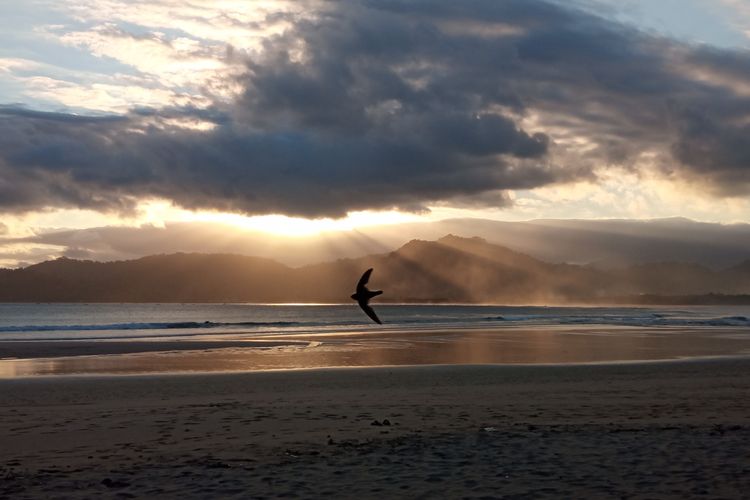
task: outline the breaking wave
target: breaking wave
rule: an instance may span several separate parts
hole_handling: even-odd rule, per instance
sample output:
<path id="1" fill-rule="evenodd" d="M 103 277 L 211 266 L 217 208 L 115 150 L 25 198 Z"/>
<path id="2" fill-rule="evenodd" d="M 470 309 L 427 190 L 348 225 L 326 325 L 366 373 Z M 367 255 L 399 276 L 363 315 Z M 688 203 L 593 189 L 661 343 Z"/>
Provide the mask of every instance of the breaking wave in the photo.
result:
<path id="1" fill-rule="evenodd" d="M 216 328 L 269 327 L 284 327 L 303 326 L 302 322 L 285 321 L 269 322 L 242 322 L 230 323 L 206 321 L 202 322 L 189 322 L 146 323 L 126 323 L 104 324 L 72 325 L 35 325 L 13 326 L 0 326 L 0 332 L 38 332 L 61 331 L 107 331 L 130 330 L 208 329 Z"/>

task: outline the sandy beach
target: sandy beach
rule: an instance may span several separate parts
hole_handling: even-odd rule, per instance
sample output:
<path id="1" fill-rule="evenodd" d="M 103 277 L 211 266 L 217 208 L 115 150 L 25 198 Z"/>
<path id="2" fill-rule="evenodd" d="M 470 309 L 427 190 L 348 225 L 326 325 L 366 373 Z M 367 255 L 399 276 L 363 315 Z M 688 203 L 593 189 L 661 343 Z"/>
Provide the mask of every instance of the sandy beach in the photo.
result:
<path id="1" fill-rule="evenodd" d="M 750 0 L 473 0 L 283 0 L 0 0 L 0 500 L 72 499 L 221 500 L 294 498 L 331 500 L 468 499 L 682 499 L 750 500 Z"/>
<path id="2" fill-rule="evenodd" d="M 728 358 L 704 361 L 544 366 L 438 366 L 277 371 L 240 374 L 19 378 L 0 381 L 0 495 L 4 498 L 232 498 L 328 497 L 347 498 L 742 498 L 750 489 L 750 360 Z"/>

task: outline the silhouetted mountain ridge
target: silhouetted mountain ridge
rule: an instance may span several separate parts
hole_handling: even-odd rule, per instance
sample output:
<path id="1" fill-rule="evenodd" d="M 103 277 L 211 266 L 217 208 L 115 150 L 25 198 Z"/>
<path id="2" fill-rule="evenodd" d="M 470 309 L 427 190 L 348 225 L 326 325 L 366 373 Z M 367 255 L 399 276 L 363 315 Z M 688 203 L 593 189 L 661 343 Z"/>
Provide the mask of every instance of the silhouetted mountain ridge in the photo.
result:
<path id="1" fill-rule="evenodd" d="M 588 266 L 549 263 L 475 237 L 469 238 L 447 235 L 435 241 L 413 240 L 392 252 L 293 268 L 270 259 L 232 254 L 181 253 L 150 256 L 128 261 L 100 262 L 62 258 L 15 270 L 0 270 L 0 301 L 37 302 L 313 302 L 330 303 L 347 302 L 359 275 L 370 266 L 375 268 L 371 281 L 372 288 L 386 290 L 379 302 L 439 302 L 462 303 L 537 304 L 625 302 L 642 301 L 645 296 L 672 296 L 668 301 L 675 302 L 677 296 L 713 294 L 713 302 L 722 294 L 750 294 L 750 259 L 724 271 L 715 271 L 701 265 L 676 262 L 651 263 L 613 270 L 603 270 Z"/>
<path id="2" fill-rule="evenodd" d="M 163 227 L 149 226 L 132 227 L 116 226 L 70 230 L 45 231 L 30 237 L 16 238 L 0 235 L 0 245 L 23 245 L 31 250 L 16 254 L 18 259 L 32 263 L 62 255 L 72 258 L 105 261 L 136 259 L 146 255 L 171 254 L 176 252 L 235 253 L 270 258 L 290 266 L 301 266 L 343 258 L 357 258 L 372 254 L 390 252 L 402 246 L 411 238 L 435 240 L 449 233 L 462 237 L 480 236 L 490 242 L 547 262 L 592 265 L 601 269 L 615 269 L 637 264 L 666 261 L 694 262 L 718 271 L 746 259 L 750 245 L 750 224 L 723 224 L 699 222 L 681 218 L 646 220 L 558 220 L 550 219 L 512 222 L 482 219 L 449 219 L 437 221 L 370 226 L 348 231 L 329 231 L 305 238 L 275 237 L 266 233 L 213 222 L 167 222 Z M 14 258 L 6 254 L 7 263 Z"/>

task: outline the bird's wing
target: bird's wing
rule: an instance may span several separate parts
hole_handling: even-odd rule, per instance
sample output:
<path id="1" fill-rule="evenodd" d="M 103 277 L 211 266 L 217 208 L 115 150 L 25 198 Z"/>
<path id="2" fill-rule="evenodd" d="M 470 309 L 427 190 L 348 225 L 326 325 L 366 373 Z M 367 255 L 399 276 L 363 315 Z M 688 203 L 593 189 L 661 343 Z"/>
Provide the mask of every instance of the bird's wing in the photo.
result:
<path id="1" fill-rule="evenodd" d="M 363 301 L 358 302 L 363 311 L 374 321 L 379 324 L 383 324 L 382 323 L 372 308 L 367 303 Z"/>
<path id="2" fill-rule="evenodd" d="M 357 291 L 358 291 L 368 283 L 371 274 L 373 270 L 373 268 L 371 268 L 364 272 L 357 285 Z"/>

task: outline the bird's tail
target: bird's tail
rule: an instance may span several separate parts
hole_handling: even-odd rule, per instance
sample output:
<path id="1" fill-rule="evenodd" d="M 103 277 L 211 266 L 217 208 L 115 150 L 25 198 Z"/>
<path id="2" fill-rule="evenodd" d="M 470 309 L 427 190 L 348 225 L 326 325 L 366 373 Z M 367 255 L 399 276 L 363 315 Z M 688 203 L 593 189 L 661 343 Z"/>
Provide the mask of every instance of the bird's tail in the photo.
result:
<path id="1" fill-rule="evenodd" d="M 381 290 L 378 290 L 374 291 L 369 291 L 369 294 L 370 298 L 377 296 L 382 294 L 384 292 Z"/>

